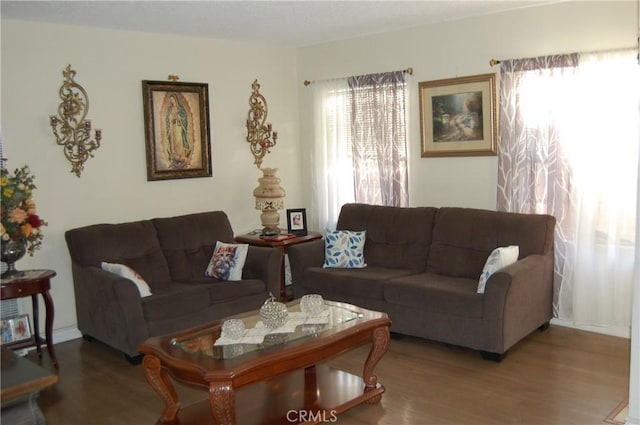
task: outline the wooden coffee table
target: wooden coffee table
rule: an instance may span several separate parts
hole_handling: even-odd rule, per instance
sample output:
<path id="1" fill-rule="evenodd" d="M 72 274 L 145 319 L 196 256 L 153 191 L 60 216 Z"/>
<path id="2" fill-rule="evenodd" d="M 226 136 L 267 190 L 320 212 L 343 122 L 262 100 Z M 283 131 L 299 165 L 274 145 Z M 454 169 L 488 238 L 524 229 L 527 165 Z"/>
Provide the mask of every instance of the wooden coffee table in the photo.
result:
<path id="1" fill-rule="evenodd" d="M 362 403 L 379 403 L 385 389 L 378 381 L 373 369 L 390 346 L 389 328 L 391 323 L 386 314 L 360 308 L 349 304 L 325 301 L 331 310 L 328 325 L 299 325 L 293 333 L 267 335 L 262 344 L 239 344 L 220 346 L 213 345 L 221 334 L 221 321 L 166 336 L 150 338 L 138 348 L 143 355 L 142 368 L 146 379 L 165 404 L 157 424 L 274 424 L 335 422 L 337 415 Z M 367 343 L 372 344 L 361 377 L 321 364 L 331 357 Z M 181 408 L 171 377 L 176 381 L 208 391 L 209 399 L 185 408 Z M 247 328 L 252 328 L 259 320 L 257 311 L 232 317 L 242 318 Z M 299 299 L 287 304 L 289 312 L 299 311 Z"/>

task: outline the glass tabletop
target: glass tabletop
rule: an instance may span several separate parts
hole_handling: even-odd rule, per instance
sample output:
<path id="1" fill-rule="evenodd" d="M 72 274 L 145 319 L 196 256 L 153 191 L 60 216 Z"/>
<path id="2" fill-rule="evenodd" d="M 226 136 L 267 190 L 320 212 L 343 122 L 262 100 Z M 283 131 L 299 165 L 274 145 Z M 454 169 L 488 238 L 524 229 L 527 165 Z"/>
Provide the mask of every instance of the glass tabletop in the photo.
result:
<path id="1" fill-rule="evenodd" d="M 198 354 L 221 360 L 231 359 L 247 353 L 267 349 L 305 338 L 311 338 L 335 327 L 364 316 L 363 314 L 342 305 L 335 304 L 330 301 L 325 301 L 325 310 L 321 313 L 313 316 L 302 312 L 300 308 L 299 299 L 287 304 L 288 317 L 284 326 L 274 330 L 266 328 L 262 323 L 257 313 L 232 316 L 226 319 L 241 319 L 245 327 L 244 337 L 236 341 L 229 340 L 222 333 L 222 327 L 225 320 L 217 322 L 211 326 L 189 335 L 171 339 L 171 345 L 180 349 L 189 354 Z"/>

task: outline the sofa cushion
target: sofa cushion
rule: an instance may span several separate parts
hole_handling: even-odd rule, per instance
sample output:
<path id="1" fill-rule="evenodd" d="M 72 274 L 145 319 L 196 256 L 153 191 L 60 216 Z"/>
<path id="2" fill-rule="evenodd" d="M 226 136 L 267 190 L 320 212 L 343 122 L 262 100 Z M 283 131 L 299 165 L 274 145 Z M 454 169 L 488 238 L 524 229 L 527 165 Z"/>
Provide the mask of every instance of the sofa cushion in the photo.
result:
<path id="1" fill-rule="evenodd" d="M 432 207 L 423 207 L 405 208 L 358 204 L 345 204 L 341 209 L 337 225 L 337 230 L 367 231 L 364 252 L 364 257 L 367 264 L 373 266 L 408 269 L 420 271 L 425 271 L 431 242 L 433 222 L 437 209 Z"/>
<path id="2" fill-rule="evenodd" d="M 483 295 L 477 293 L 477 279 L 449 277 L 426 272 L 426 273 L 414 274 L 398 278 L 385 282 L 383 290 L 386 301 L 390 303 L 415 308 L 423 309 L 432 313 L 438 313 L 455 316 L 481 318 L 483 314 Z"/>
<path id="3" fill-rule="evenodd" d="M 232 228 L 226 214 L 220 210 L 211 212 L 199 213 L 166 218 L 158 218 L 151 220 L 156 229 L 160 247 L 166 258 L 172 281 L 188 281 L 202 277 L 212 256 L 216 242 L 220 241 L 228 243 L 234 243 Z"/>
<path id="4" fill-rule="evenodd" d="M 156 231 L 151 221 L 141 221 L 117 224 L 100 224 L 69 230 L 65 234 L 70 254 L 74 263 L 84 267 L 92 266 L 100 268 L 102 262 L 123 264 L 138 272 L 149 285 L 153 291 L 166 287 L 170 281 L 169 269 L 157 238 Z"/>
<path id="5" fill-rule="evenodd" d="M 213 277 L 222 280 L 238 281 L 242 278 L 242 274 L 248 251 L 248 244 L 231 244 L 217 241 L 212 256 L 205 272 L 205 276 Z"/>
<path id="6" fill-rule="evenodd" d="M 334 268 L 330 269 L 319 267 L 311 267 L 305 270 L 305 288 L 307 293 L 317 293 L 321 295 L 326 299 L 332 299 L 332 294 L 339 294 L 341 299 L 345 296 L 354 296 L 382 300 L 384 299 L 383 290 L 383 286 L 386 281 L 390 279 L 411 274 L 410 270 L 384 268 L 375 266 L 368 266 L 367 268 L 353 269 L 344 269 Z"/>
<path id="7" fill-rule="evenodd" d="M 210 304 L 210 299 L 207 287 L 203 286 L 177 283 L 171 283 L 166 287 L 155 292 L 151 296 L 142 299 L 143 315 L 147 321 L 162 320 L 178 318 L 195 314 L 199 311 L 206 309 Z"/>
<path id="8" fill-rule="evenodd" d="M 544 215 L 510 213 L 485 210 L 452 207 L 450 208 L 440 208 L 436 214 L 433 232 L 433 240 L 428 259 L 428 271 L 442 275 L 472 278 L 477 280 L 489 255 L 496 247 L 514 245 L 519 245 L 520 259 L 532 254 L 543 254 L 552 249 L 555 220 L 552 216 Z"/>
<path id="9" fill-rule="evenodd" d="M 323 266 L 325 268 L 362 268 L 366 266 L 364 255 L 364 247 L 366 235 L 366 231 L 353 231 L 341 230 L 328 233 L 325 237 L 325 260 Z"/>
<path id="10" fill-rule="evenodd" d="M 198 277 L 188 282 L 189 285 L 195 285 L 203 287 L 207 290 L 210 303 L 217 303 L 226 300 L 234 300 L 258 294 L 265 294 L 267 290 L 266 285 L 262 280 L 256 279 L 244 279 L 236 281 L 225 281 L 207 277 Z"/>

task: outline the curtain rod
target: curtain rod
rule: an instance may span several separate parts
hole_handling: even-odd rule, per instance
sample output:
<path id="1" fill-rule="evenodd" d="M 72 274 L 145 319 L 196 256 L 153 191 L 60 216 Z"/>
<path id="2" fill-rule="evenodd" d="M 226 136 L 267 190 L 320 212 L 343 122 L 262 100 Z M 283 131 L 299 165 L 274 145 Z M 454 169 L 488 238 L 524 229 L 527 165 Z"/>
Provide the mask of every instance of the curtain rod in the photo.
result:
<path id="1" fill-rule="evenodd" d="M 407 73 L 410 75 L 413 75 L 413 68 L 411 67 L 405 68 L 407 69 L 402 70 L 402 72 Z M 303 86 L 307 86 L 313 83 L 313 81 L 308 80 L 304 80 L 303 84 L 305 85 Z"/>
<path id="2" fill-rule="evenodd" d="M 639 36 L 638 41 L 638 45 L 633 46 L 629 47 L 620 47 L 609 49 L 599 50 L 580 52 L 575 52 L 570 54 L 591 53 L 603 53 L 620 50 L 634 49 L 638 49 L 638 54 L 640 55 L 640 35 Z M 504 60 L 494 59 L 496 58 L 491 58 L 488 64 L 492 67 L 499 64 Z M 508 60 L 516 60 L 514 59 L 505 59 Z M 640 57 L 639 58 L 639 64 L 640 62 Z M 640 33 L 639 29 L 639 35 Z"/>

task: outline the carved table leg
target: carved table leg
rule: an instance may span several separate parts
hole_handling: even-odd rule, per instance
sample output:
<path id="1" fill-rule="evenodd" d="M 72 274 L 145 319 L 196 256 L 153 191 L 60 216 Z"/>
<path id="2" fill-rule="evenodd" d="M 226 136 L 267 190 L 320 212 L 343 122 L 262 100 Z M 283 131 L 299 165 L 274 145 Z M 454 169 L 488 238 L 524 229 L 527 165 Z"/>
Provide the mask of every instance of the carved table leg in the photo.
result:
<path id="1" fill-rule="evenodd" d="M 48 352 L 50 356 L 55 367 L 58 368 L 58 363 L 57 358 L 55 354 L 52 333 L 54 317 L 54 306 L 52 298 L 48 290 L 45 290 L 42 294 L 44 300 L 46 316 L 45 321 L 45 338 Z"/>
<path id="2" fill-rule="evenodd" d="M 177 415 L 180 405 L 176 391 L 166 371 L 161 366 L 160 360 L 156 356 L 150 355 L 145 355 L 142 362 L 142 369 L 145 377 L 148 382 L 164 402 L 166 407 L 161 413 L 161 417 L 157 423 L 160 424 L 178 424 Z"/>
<path id="3" fill-rule="evenodd" d="M 221 425 L 236 425 L 235 414 L 235 400 L 232 382 L 211 382 L 209 388 L 209 397 L 214 423 Z"/>
<path id="4" fill-rule="evenodd" d="M 388 326 L 374 329 L 373 336 L 372 346 L 364 367 L 363 378 L 365 385 L 364 393 L 371 391 L 377 388 L 377 377 L 373 372 L 374 368 L 389 348 L 390 344 L 390 334 Z M 366 402 L 372 404 L 380 402 L 382 395 L 381 393 L 380 395 L 369 400 Z"/>
<path id="5" fill-rule="evenodd" d="M 305 368 L 304 373 L 304 408 L 308 410 L 312 407 L 318 407 L 318 392 L 317 390 L 318 386 L 317 379 L 316 366 L 314 365 L 309 367 Z"/>
<path id="6" fill-rule="evenodd" d="M 32 294 L 32 305 L 34 328 L 34 338 L 36 346 L 37 353 L 39 358 L 42 358 L 42 354 L 41 347 L 42 339 L 39 333 L 39 306 L 37 296 L 37 294 Z"/>

